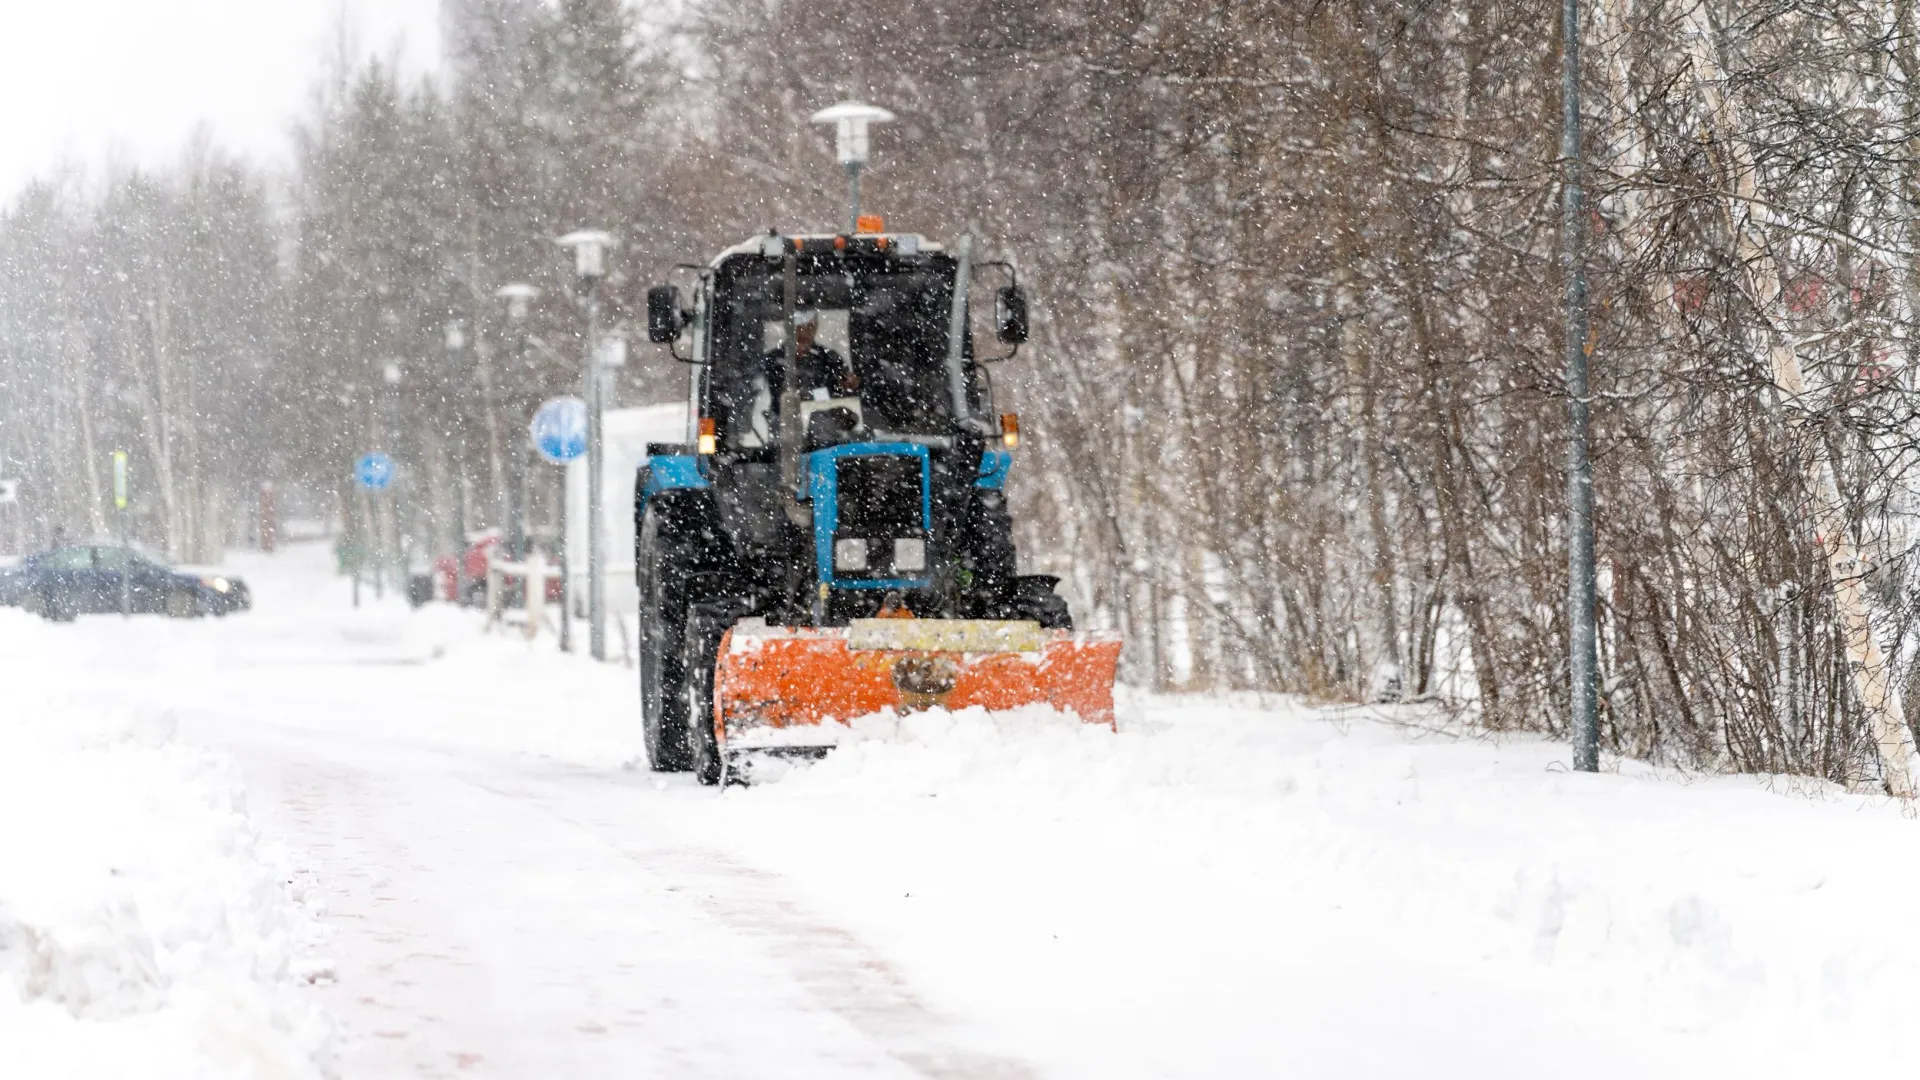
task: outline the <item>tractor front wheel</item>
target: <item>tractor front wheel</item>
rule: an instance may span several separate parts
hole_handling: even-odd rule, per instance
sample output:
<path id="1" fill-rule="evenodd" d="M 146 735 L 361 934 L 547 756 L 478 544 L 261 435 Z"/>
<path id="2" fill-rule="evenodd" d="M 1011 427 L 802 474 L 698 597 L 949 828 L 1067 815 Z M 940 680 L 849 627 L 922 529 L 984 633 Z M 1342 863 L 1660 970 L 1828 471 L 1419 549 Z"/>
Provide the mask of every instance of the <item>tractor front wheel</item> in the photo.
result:
<path id="1" fill-rule="evenodd" d="M 714 703 L 718 650 L 722 639 L 738 616 L 732 604 L 695 604 L 687 614 L 684 665 L 688 722 L 686 729 L 693 771 L 701 784 L 711 786 L 721 783 L 725 773 L 716 724 Z"/>
<path id="2" fill-rule="evenodd" d="M 640 660 L 639 668 L 644 742 L 650 766 L 656 772 L 686 771 L 694 766 L 688 747 L 683 657 L 686 635 L 686 579 L 693 566 L 694 548 L 659 508 L 651 507 L 645 512 L 638 543 L 640 557 L 638 569 Z"/>

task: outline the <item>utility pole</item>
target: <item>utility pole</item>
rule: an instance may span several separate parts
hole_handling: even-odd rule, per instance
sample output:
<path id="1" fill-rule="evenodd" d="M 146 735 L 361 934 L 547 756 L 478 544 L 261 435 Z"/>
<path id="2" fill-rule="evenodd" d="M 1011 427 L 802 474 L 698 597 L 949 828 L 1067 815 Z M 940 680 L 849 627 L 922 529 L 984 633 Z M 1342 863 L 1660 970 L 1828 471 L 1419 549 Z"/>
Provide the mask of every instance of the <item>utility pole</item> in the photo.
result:
<path id="1" fill-rule="evenodd" d="M 1593 478 L 1589 447 L 1589 352 L 1586 283 L 1583 266 L 1579 62 L 1580 32 L 1578 0 L 1563 0 L 1563 34 L 1561 159 L 1563 174 L 1561 259 L 1565 283 L 1564 349 L 1569 417 L 1567 476 L 1569 578 L 1567 612 L 1569 632 L 1570 718 L 1573 766 L 1576 771 L 1598 772 L 1597 662 L 1595 612 L 1596 597 L 1593 510 Z"/>

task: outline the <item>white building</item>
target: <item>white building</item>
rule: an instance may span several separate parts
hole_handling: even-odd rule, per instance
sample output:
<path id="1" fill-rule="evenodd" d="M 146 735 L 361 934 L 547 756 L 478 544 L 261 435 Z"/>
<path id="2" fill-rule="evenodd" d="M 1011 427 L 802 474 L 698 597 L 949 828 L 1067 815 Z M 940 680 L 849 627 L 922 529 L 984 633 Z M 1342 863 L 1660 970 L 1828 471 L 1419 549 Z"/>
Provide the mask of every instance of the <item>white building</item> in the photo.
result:
<path id="1" fill-rule="evenodd" d="M 606 410 L 603 420 L 604 473 L 602 487 L 605 535 L 603 539 L 607 610 L 613 619 L 633 619 L 639 606 L 634 573 L 634 486 L 638 467 L 644 462 L 648 443 L 690 443 L 687 405 L 683 402 Z M 587 608 L 587 466 L 584 457 L 567 465 L 568 565 L 575 587 L 575 611 L 584 618 Z"/>

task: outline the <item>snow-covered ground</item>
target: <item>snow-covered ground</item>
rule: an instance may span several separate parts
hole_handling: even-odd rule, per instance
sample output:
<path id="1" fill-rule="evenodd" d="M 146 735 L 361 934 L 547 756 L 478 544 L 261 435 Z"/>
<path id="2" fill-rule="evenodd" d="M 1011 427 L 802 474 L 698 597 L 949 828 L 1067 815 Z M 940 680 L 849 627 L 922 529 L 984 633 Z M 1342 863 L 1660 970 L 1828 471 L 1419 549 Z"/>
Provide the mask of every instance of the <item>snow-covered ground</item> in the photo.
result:
<path id="1" fill-rule="evenodd" d="M 387 602 L 353 610 L 318 544 L 273 557 L 237 560 L 257 596 L 253 614 L 189 624 L 101 616 L 58 627 L 0 609 L 7 700 L 0 718 L 0 993 L 0 1074 L 11 1075 L 496 1076 L 1372 1077 L 1761 1076 L 1911 1067 L 1904 990 L 1920 967 L 1920 941 L 1905 918 L 1920 884 L 1920 825 L 1901 807 L 1816 786 L 1673 776 L 1631 766 L 1598 777 L 1566 773 L 1559 745 L 1462 737 L 1413 712 L 1317 710 L 1278 702 L 1130 699 L 1117 736 L 1044 711 L 866 721 L 827 761 L 722 794 L 640 769 L 632 669 L 586 662 L 480 628 L 470 613 Z"/>
<path id="2" fill-rule="evenodd" d="M 121 676 L 93 640 L 44 634 L 17 611 L 0 608 L 0 1076 L 124 1078 L 319 1077 L 327 1061 L 329 1030 L 313 1001 L 295 988 L 317 972 L 301 965 L 318 926 L 300 903 L 289 862 L 249 821 L 240 784 L 225 759 L 180 743 L 165 684 L 145 688 L 142 677 Z"/>

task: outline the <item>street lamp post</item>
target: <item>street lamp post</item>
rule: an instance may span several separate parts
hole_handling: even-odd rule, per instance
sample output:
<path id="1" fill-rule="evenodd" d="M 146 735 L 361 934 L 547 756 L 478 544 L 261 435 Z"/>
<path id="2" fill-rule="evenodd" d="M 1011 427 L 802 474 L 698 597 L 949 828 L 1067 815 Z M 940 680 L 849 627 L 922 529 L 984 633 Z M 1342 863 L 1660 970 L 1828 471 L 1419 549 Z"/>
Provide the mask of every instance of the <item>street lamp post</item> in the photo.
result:
<path id="1" fill-rule="evenodd" d="M 399 360 L 389 360 L 384 364 L 383 377 L 386 388 L 387 410 L 387 450 L 398 466 L 401 425 L 400 394 L 403 371 Z M 405 577 L 404 560 L 405 545 L 402 525 L 399 483 L 390 484 L 388 499 L 394 543 L 387 557 L 393 569 L 396 586 L 404 590 Z"/>
<path id="2" fill-rule="evenodd" d="M 603 445 L 602 424 L 603 414 L 602 375 L 598 358 L 599 285 L 606 272 L 606 256 L 614 241 L 610 234 L 596 230 L 580 230 L 559 238 L 558 243 L 574 250 L 576 277 L 585 299 L 587 322 L 584 395 L 588 410 L 587 485 L 587 531 L 588 609 L 590 653 L 595 660 L 606 659 L 603 547 L 604 509 L 602 502 Z"/>
<path id="3" fill-rule="evenodd" d="M 511 559 L 522 560 L 527 555 L 525 469 L 526 448 L 522 440 L 512 440 L 507 455 L 508 480 L 505 513 L 507 550 Z M 516 387 L 525 377 L 528 338 L 526 324 L 531 302 L 540 296 L 540 290 L 532 285 L 517 282 L 501 286 L 494 295 L 507 303 L 508 317 L 516 332 L 515 373 L 511 381 Z"/>
<path id="4" fill-rule="evenodd" d="M 836 155 L 848 174 L 849 190 L 848 234 L 859 232 L 860 176 L 868 157 L 870 124 L 894 121 L 896 115 L 883 108 L 850 101 L 840 103 L 818 111 L 811 116 L 811 123 L 836 125 Z"/>
<path id="5" fill-rule="evenodd" d="M 465 386 L 460 372 L 459 355 L 466 345 L 465 329 L 458 320 L 449 320 L 444 327 L 444 340 L 448 369 L 448 404 L 452 413 L 450 427 L 454 438 L 452 478 L 454 487 L 456 603 L 467 604 L 471 587 L 466 560 L 468 518 L 466 472 L 468 462 L 464 420 L 459 406 Z"/>
<path id="6" fill-rule="evenodd" d="M 1593 508 L 1593 477 L 1589 449 L 1589 401 L 1587 300 L 1583 261 L 1579 63 L 1580 32 L 1578 0 L 1563 0 L 1562 124 L 1560 154 L 1563 171 L 1561 256 L 1565 279 L 1564 350 L 1569 416 L 1569 444 L 1567 468 L 1569 589 L 1568 594 L 1570 710 L 1573 767 L 1580 771 L 1598 771 L 1597 660 L 1595 612 L 1596 595 Z"/>

